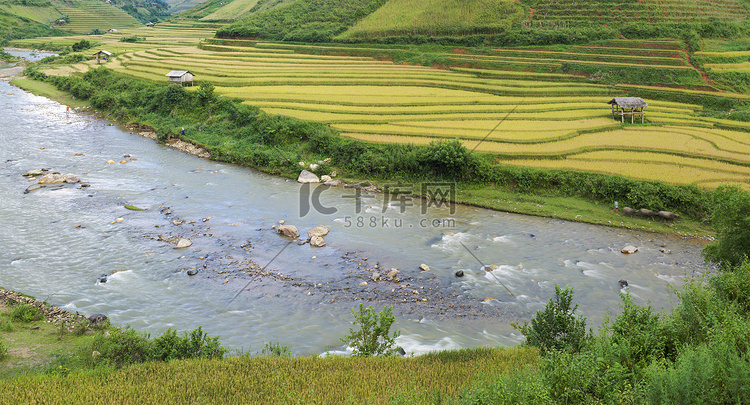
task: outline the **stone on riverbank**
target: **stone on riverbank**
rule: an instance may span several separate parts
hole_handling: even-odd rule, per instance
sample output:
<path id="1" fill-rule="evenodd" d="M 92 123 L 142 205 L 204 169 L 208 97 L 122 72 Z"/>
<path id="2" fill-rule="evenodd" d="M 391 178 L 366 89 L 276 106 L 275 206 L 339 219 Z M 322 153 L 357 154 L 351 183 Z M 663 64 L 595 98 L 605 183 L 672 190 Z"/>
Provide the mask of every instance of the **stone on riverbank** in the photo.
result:
<path id="1" fill-rule="evenodd" d="M 28 177 L 33 177 L 42 176 L 46 171 L 47 173 L 48 169 L 41 168 L 43 169 L 37 169 L 31 170 L 23 174 L 23 176 Z"/>
<path id="2" fill-rule="evenodd" d="M 302 170 L 297 180 L 298 182 L 303 183 L 319 183 L 320 181 L 317 175 L 306 170 Z"/>
<path id="3" fill-rule="evenodd" d="M 638 251 L 638 248 L 631 245 L 628 245 L 621 249 L 621 253 L 626 254 L 632 254 Z"/>
<path id="4" fill-rule="evenodd" d="M 323 247 L 327 244 L 322 236 L 315 235 L 311 237 L 310 238 L 310 246 L 315 247 Z"/>
<path id="5" fill-rule="evenodd" d="M 180 238 L 176 245 L 175 245 L 174 249 L 186 248 L 192 245 L 193 243 L 192 241 L 186 238 Z"/>
<path id="6" fill-rule="evenodd" d="M 295 238 L 299 238 L 300 234 L 298 230 L 295 226 L 291 225 L 280 225 L 277 229 L 277 233 L 286 237 Z"/>
<path id="7" fill-rule="evenodd" d="M 327 235 L 330 231 L 326 226 L 321 225 L 314 228 L 308 231 L 308 237 L 312 238 L 314 236 L 318 236 L 323 237 Z"/>

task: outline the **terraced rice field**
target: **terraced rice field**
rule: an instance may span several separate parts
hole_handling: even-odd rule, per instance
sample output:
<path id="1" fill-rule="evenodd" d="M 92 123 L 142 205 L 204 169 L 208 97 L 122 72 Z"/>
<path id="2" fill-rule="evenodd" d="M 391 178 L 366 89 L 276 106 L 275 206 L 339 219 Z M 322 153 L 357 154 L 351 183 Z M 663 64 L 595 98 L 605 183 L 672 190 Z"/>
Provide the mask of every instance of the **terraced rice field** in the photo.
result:
<path id="1" fill-rule="evenodd" d="M 111 28 L 120 28 L 141 26 L 141 23 L 121 9 L 98 1 L 90 0 L 84 0 L 76 3 L 70 3 L 72 7 L 61 7 L 58 11 L 69 16 L 68 23 L 61 28 L 68 31 L 80 33 L 88 33 L 93 29 L 98 29 L 103 32 Z"/>
<path id="2" fill-rule="evenodd" d="M 177 43 L 168 46 L 167 38 L 184 38 L 184 32 L 169 37 L 149 38 L 150 45 L 125 52 L 106 65 L 131 76 L 165 82 L 164 74 L 173 69 L 188 69 L 199 79 L 215 83 L 217 94 L 239 98 L 270 113 L 325 123 L 339 130 L 343 136 L 374 142 L 391 142 L 423 144 L 442 139 L 458 139 L 472 151 L 496 154 L 498 164 L 566 169 L 619 174 L 636 178 L 714 187 L 724 181 L 750 186 L 750 125 L 732 121 L 700 117 L 701 106 L 647 99 L 646 124 L 623 124 L 612 118 L 608 100 L 623 93 L 623 87 L 592 84 L 586 78 L 558 73 L 542 73 L 463 68 L 452 70 L 397 64 L 361 56 L 337 56 L 299 53 L 295 46 L 266 43 L 244 43 L 240 46 L 214 44 L 202 49 Z M 665 49 L 658 43 L 641 43 L 638 48 L 643 58 L 679 57 L 681 51 Z M 711 92 L 675 88 L 668 91 L 702 94 Z M 582 47 L 578 55 L 597 54 L 595 49 Z M 723 95 L 750 99 L 746 95 Z M 628 48 L 624 44 L 607 48 Z M 77 65 L 69 69 L 87 68 Z"/>
<path id="3" fill-rule="evenodd" d="M 559 28 L 570 28 L 584 26 L 619 26 L 631 24 L 636 21 L 652 23 L 742 21 L 749 12 L 740 0 L 627 0 L 615 1 L 593 0 L 523 0 L 531 9 L 524 26 L 528 28 L 554 29 Z"/>

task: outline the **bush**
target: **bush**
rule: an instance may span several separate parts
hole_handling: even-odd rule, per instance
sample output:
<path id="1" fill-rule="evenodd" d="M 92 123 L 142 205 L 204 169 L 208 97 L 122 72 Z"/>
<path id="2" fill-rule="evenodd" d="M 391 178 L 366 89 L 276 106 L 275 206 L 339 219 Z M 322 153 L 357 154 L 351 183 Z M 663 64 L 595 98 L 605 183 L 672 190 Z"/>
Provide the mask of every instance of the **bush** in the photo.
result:
<path id="1" fill-rule="evenodd" d="M 353 348 L 353 356 L 359 356 L 363 357 L 374 356 L 386 356 L 396 354 L 395 339 L 400 336 L 400 332 L 396 331 L 390 334 L 390 329 L 395 319 L 392 314 L 392 307 L 385 307 L 380 313 L 376 313 L 372 307 L 364 308 L 364 304 L 360 303 L 358 312 L 351 311 L 356 320 L 351 323 L 354 325 L 359 325 L 360 330 L 349 329 L 349 334 L 345 336 L 341 339 L 344 343 Z"/>
<path id="2" fill-rule="evenodd" d="M 44 319 L 44 316 L 40 309 L 27 304 L 16 304 L 11 310 L 9 314 L 9 318 L 14 322 L 25 323 L 36 321 Z"/>
<path id="3" fill-rule="evenodd" d="M 190 332 L 185 331 L 183 337 L 178 336 L 176 330 L 169 329 L 163 334 L 153 340 L 155 359 L 166 361 L 177 359 L 200 358 L 223 358 L 227 351 L 221 344 L 217 337 L 210 337 L 200 327 Z"/>
<path id="4" fill-rule="evenodd" d="M 266 342 L 262 352 L 263 355 L 269 357 L 286 357 L 291 356 L 291 349 L 287 346 L 283 346 L 278 342 Z"/>
<path id="5" fill-rule="evenodd" d="M 571 307 L 573 292 L 572 288 L 561 289 L 555 284 L 555 296 L 551 298 L 543 310 L 539 310 L 531 320 L 531 325 L 525 320 L 523 324 L 511 323 L 511 325 L 520 331 L 526 338 L 526 343 L 532 346 L 539 347 L 544 355 L 549 351 L 562 350 L 576 352 L 580 351 L 585 345 L 589 338 L 585 328 L 585 318 L 574 316 L 579 304 Z"/>
<path id="6" fill-rule="evenodd" d="M 131 364 L 149 361 L 154 357 L 152 344 L 147 333 L 140 333 L 128 327 L 124 329 L 114 328 L 96 335 L 90 345 L 81 350 L 79 356 L 88 365 L 92 367 L 103 366 L 111 366 L 117 368 L 121 368 Z M 93 354 L 98 351 L 98 355 Z"/>
<path id="7" fill-rule="evenodd" d="M 718 241 L 707 246 L 703 249 L 702 254 L 706 260 L 716 263 L 735 266 L 740 264 L 744 259 L 750 255 L 750 194 L 736 186 L 721 186 L 712 193 L 711 214 L 712 224 L 717 234 Z"/>

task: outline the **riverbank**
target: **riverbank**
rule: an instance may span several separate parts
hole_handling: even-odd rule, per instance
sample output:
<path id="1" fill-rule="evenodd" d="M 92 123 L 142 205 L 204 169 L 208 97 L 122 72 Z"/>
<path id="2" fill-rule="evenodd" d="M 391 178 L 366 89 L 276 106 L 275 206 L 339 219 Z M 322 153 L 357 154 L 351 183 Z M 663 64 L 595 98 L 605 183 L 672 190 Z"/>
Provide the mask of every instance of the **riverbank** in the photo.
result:
<path id="1" fill-rule="evenodd" d="M 577 197 L 551 196 L 538 193 L 525 193 L 492 184 L 484 185 L 458 182 L 454 202 L 501 211 L 538 216 L 640 231 L 674 235 L 680 237 L 712 240 L 714 233 L 704 222 L 688 218 L 682 218 L 678 220 L 666 220 L 650 217 L 626 216 L 621 211 L 615 212 L 614 201 L 606 204 Z M 160 129 L 167 132 L 168 144 L 194 155 L 222 161 L 247 165 L 267 173 L 295 179 L 296 172 L 276 168 L 271 169 L 232 155 L 232 151 L 221 147 L 219 151 L 211 152 L 212 147 L 202 145 L 200 139 L 190 138 L 196 132 L 192 129 L 187 136 L 166 128 Z M 65 104 L 83 107 L 89 103 L 77 99 L 47 83 L 24 78 L 15 78 L 11 83 L 32 92 L 58 101 Z M 380 190 L 395 183 L 393 179 L 362 178 L 339 171 L 339 178 L 347 183 L 360 184 L 373 184 Z M 121 125 L 138 126 L 130 117 L 123 121 L 105 113 L 104 118 L 116 121 Z"/>

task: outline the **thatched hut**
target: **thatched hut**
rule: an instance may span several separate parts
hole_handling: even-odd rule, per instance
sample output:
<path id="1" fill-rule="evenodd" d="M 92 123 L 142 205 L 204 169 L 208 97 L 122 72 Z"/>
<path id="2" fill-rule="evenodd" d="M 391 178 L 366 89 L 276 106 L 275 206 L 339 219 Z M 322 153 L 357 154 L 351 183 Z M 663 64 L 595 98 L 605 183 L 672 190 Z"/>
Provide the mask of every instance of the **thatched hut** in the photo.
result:
<path id="1" fill-rule="evenodd" d="M 186 70 L 173 70 L 168 73 L 165 76 L 169 78 L 169 82 L 178 84 L 187 85 L 191 85 L 192 87 L 193 79 L 194 75 L 190 72 Z"/>
<path id="2" fill-rule="evenodd" d="M 631 115 L 631 123 L 634 123 L 634 116 L 640 116 L 642 124 L 644 121 L 644 110 L 648 105 L 641 97 L 617 97 L 609 101 L 608 104 L 612 105 L 612 117 L 620 116 L 623 123 L 625 115 Z"/>

